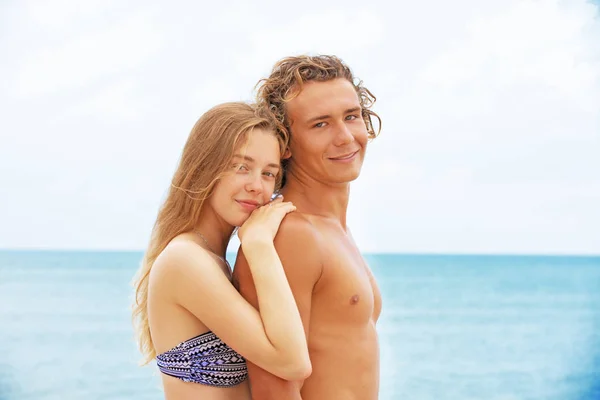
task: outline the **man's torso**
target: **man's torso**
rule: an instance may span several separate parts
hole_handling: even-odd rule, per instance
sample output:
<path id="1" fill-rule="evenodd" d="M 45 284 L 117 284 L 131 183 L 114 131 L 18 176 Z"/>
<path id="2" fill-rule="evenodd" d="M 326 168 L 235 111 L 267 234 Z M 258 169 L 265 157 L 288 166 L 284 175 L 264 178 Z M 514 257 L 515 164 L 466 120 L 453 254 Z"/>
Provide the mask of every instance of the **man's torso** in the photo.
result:
<path id="1" fill-rule="evenodd" d="M 381 296 L 373 275 L 360 253 L 350 234 L 343 229 L 339 224 L 321 217 L 306 216 L 322 238 L 321 249 L 323 260 L 323 272 L 313 290 L 308 341 L 313 371 L 302 387 L 302 396 L 304 400 L 328 398 L 345 399 L 376 399 L 379 385 L 379 350 L 378 339 L 375 325 L 381 311 Z"/>

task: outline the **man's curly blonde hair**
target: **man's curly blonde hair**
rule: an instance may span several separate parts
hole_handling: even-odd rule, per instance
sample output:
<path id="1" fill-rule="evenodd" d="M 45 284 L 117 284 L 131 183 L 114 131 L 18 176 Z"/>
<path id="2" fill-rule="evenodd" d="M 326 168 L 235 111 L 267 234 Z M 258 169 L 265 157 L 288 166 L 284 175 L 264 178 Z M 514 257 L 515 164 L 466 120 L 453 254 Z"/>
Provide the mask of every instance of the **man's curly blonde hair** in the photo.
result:
<path id="1" fill-rule="evenodd" d="M 283 58 L 275 64 L 269 77 L 259 81 L 257 85 L 257 94 L 256 102 L 259 108 L 264 113 L 272 120 L 280 134 L 289 142 L 291 135 L 291 125 L 286 112 L 286 104 L 301 92 L 303 84 L 310 81 L 323 82 L 339 78 L 343 78 L 349 81 L 354 86 L 360 102 L 362 116 L 365 123 L 369 139 L 377 137 L 381 129 L 381 119 L 375 112 L 370 109 L 377 99 L 367 88 L 363 86 L 362 81 L 356 79 L 348 66 L 338 57 L 331 55 L 319 55 L 315 56 L 301 55 Z M 285 170 L 289 160 L 283 160 L 284 175 L 282 185 L 285 184 Z M 375 131 L 373 124 L 373 118 L 378 119 L 377 131 Z"/>
<path id="2" fill-rule="evenodd" d="M 370 109 L 377 99 L 367 88 L 363 86 L 362 81 L 356 80 L 348 66 L 338 57 L 330 55 L 319 55 L 315 56 L 301 55 L 282 59 L 275 64 L 269 77 L 259 81 L 257 88 L 257 104 L 274 119 L 280 133 L 289 138 L 290 134 L 290 124 L 286 114 L 286 104 L 300 93 L 304 83 L 311 81 L 317 81 L 322 82 L 340 78 L 346 79 L 353 84 L 359 99 L 362 110 L 362 115 L 365 122 L 370 139 L 376 138 L 381 129 L 381 118 Z M 378 128 L 376 133 L 371 119 L 375 117 L 378 121 Z"/>

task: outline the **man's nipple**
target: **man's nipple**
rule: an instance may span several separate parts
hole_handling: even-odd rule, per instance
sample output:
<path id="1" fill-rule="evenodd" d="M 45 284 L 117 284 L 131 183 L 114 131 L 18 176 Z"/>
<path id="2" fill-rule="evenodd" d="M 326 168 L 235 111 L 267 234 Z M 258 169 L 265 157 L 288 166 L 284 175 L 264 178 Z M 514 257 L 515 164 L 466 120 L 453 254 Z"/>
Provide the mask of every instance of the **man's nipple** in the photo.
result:
<path id="1" fill-rule="evenodd" d="M 357 293 L 350 298 L 350 304 L 353 305 L 357 304 L 359 302 L 360 298 L 360 297 Z"/>

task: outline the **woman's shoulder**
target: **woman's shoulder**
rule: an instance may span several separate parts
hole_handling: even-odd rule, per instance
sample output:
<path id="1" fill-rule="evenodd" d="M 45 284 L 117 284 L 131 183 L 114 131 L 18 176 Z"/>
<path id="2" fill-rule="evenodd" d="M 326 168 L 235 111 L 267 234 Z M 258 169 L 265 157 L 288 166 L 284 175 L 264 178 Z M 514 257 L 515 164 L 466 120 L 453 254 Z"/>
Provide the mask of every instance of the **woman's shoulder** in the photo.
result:
<path id="1" fill-rule="evenodd" d="M 185 234 L 181 234 L 170 241 L 156 259 L 152 268 L 152 272 L 156 275 L 178 277 L 183 272 L 190 272 L 191 269 L 211 270 L 219 267 L 216 262 L 209 252 Z"/>

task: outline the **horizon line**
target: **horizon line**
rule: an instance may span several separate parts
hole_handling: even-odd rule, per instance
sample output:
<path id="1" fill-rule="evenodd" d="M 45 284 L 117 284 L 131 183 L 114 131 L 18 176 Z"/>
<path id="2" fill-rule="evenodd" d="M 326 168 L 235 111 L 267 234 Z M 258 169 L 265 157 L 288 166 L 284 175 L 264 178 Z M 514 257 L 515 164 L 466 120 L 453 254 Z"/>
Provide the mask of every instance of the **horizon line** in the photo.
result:
<path id="1" fill-rule="evenodd" d="M 576 253 L 558 252 L 554 253 L 528 252 L 481 252 L 449 251 L 447 252 L 433 251 L 361 251 L 361 254 L 370 255 L 389 255 L 412 256 L 504 256 L 508 257 L 512 256 L 535 257 L 589 257 L 593 258 L 600 257 L 600 253 Z M 84 253 L 143 253 L 145 249 L 114 249 L 106 248 L 102 249 L 86 248 L 32 248 L 23 247 L 19 248 L 0 248 L 0 252 L 43 252 L 54 253 L 61 252 Z M 227 251 L 226 254 L 236 254 L 238 251 Z"/>

